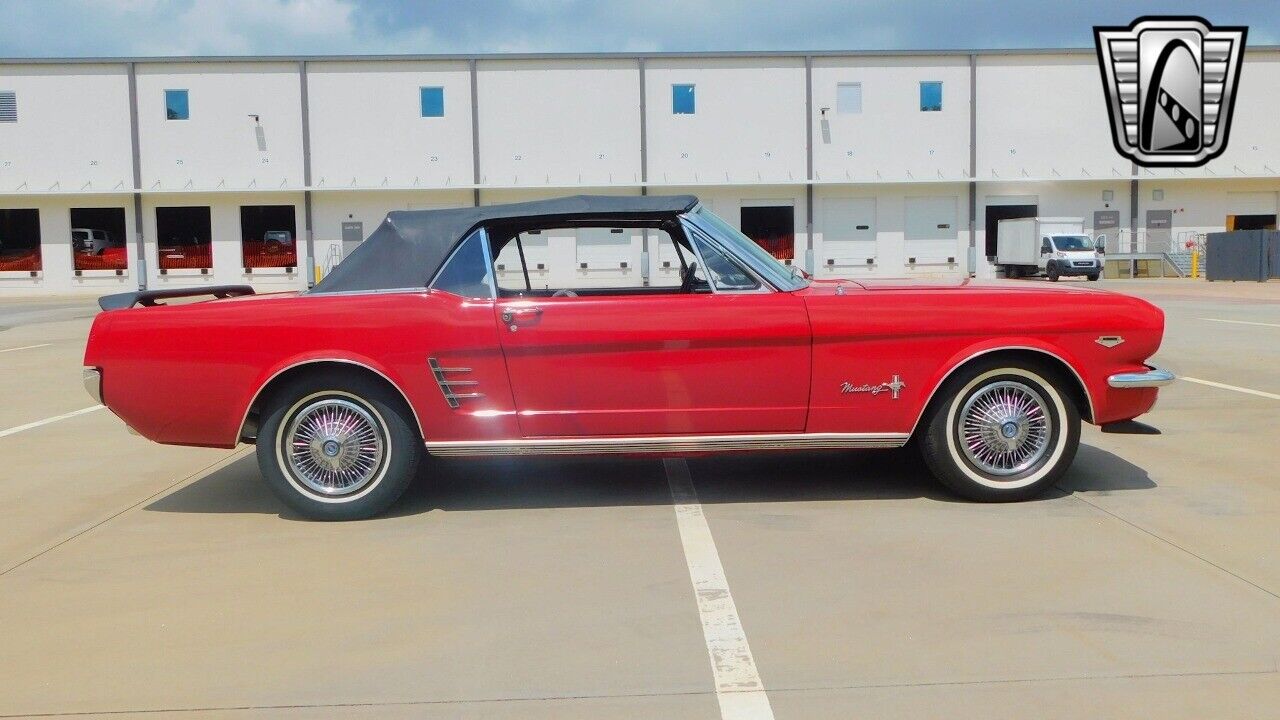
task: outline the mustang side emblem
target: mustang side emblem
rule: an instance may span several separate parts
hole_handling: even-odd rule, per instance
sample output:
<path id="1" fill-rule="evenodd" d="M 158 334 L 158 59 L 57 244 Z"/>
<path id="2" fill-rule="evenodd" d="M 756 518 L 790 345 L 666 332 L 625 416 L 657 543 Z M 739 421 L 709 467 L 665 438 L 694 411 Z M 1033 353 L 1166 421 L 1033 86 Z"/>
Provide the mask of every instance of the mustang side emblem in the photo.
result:
<path id="1" fill-rule="evenodd" d="M 906 385 L 896 373 L 890 382 L 874 385 L 867 384 L 857 385 L 856 386 L 848 382 L 841 383 L 841 394 L 860 393 L 865 392 L 874 396 L 884 392 L 891 392 L 894 400 L 898 399 L 900 392 Z"/>

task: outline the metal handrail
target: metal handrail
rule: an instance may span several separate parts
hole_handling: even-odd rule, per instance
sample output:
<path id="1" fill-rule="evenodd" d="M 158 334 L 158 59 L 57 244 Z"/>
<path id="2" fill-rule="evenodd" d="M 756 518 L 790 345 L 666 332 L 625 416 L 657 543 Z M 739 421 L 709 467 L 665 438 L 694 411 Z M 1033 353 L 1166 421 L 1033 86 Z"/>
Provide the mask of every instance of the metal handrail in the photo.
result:
<path id="1" fill-rule="evenodd" d="M 342 259 L 339 247 L 335 245 L 330 245 L 324 259 L 322 268 L 324 276 L 328 276 L 335 265 L 339 263 Z"/>

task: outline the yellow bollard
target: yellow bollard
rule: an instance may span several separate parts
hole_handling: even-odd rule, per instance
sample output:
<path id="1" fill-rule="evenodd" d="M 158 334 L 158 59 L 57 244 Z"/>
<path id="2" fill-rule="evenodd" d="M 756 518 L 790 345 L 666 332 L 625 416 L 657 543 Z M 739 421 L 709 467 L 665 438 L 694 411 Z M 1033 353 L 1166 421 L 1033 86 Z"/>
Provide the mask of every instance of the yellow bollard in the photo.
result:
<path id="1" fill-rule="evenodd" d="M 1191 257 L 1191 277 L 1194 279 L 1198 278 L 1199 264 L 1199 250 L 1193 250 Z"/>

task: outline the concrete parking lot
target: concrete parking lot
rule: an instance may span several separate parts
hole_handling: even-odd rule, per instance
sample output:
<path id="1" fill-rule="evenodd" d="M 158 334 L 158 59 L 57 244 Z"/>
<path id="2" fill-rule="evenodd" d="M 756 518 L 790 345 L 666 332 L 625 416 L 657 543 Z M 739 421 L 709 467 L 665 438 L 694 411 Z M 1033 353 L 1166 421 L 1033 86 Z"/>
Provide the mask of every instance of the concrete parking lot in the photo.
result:
<path id="1" fill-rule="evenodd" d="M 1010 505 L 974 505 L 943 494 L 911 451 L 663 460 L 435 462 L 389 516 L 359 523 L 316 524 L 291 517 L 260 482 L 251 448 L 226 451 L 157 446 L 130 434 L 110 412 L 90 408 L 78 376 L 92 300 L 0 301 L 0 716 L 419 717 L 905 718 L 1262 717 L 1280 714 L 1280 285 L 1132 280 L 1090 284 L 1146 297 L 1167 311 L 1167 339 L 1155 362 L 1181 375 L 1146 419 L 1161 435 L 1110 435 L 1086 425 L 1077 462 L 1056 490 L 1039 501 Z"/>

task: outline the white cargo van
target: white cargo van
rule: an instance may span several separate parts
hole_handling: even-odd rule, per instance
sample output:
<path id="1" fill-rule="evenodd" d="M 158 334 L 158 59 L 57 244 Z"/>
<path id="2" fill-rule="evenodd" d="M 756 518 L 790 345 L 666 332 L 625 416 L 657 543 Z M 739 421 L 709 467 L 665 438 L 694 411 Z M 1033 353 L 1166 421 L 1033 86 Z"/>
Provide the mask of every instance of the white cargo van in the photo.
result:
<path id="1" fill-rule="evenodd" d="M 998 221 L 998 231 L 996 265 L 1010 278 L 1042 274 L 1053 282 L 1062 276 L 1087 276 L 1090 281 L 1098 281 L 1102 272 L 1102 256 L 1095 241 L 1084 232 L 1082 218 L 1021 218 Z"/>

